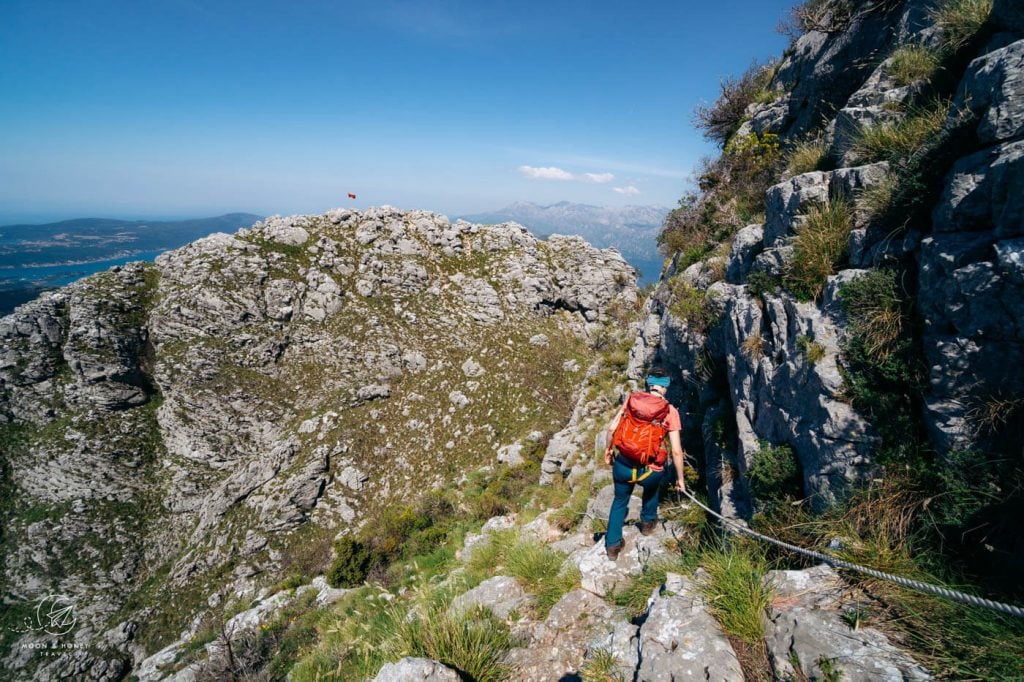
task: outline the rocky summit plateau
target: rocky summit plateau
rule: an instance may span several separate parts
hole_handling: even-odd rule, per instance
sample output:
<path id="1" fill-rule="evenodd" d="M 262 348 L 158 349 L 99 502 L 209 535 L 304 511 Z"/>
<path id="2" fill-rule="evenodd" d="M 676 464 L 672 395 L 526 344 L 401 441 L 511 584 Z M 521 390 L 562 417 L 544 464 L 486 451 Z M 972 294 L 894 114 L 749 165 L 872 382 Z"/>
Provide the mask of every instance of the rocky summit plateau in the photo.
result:
<path id="1" fill-rule="evenodd" d="M 721 152 L 698 169 L 698 188 L 667 215 L 658 238 L 666 264 L 648 295 L 619 251 L 597 249 L 578 237 L 536 238 L 518 223 L 480 224 L 388 207 L 264 220 L 232 234 L 214 234 L 156 259 L 109 269 L 27 303 L 0 320 L 1 666 L 15 680 L 335 680 L 838 680 L 1021 679 L 1024 674 L 1021 574 L 1024 548 L 1024 9 L 1010 0 L 813 0 L 797 5 L 789 26 L 793 42 L 779 59 L 724 82 L 718 102 L 697 109 L 696 122 Z M 609 418 L 656 364 L 672 379 L 668 397 L 682 412 L 686 494 L 665 489 L 654 527 L 639 526 L 640 496 L 631 497 L 622 553 L 610 561 L 603 541 L 615 488 L 603 458 Z M 992 600 L 995 610 L 927 594 L 838 567 L 837 559 Z M 781 540 L 803 552 L 764 543 L 749 531 Z"/>
<path id="2" fill-rule="evenodd" d="M 43 589 L 76 600 L 77 636 L 91 647 L 38 669 L 41 679 L 71 670 L 116 680 L 147 652 L 139 646 L 188 629 L 192 618 L 235 591 L 255 593 L 269 575 L 280 575 L 330 549 L 331 537 L 354 527 L 395 499 L 456 484 L 467 472 L 512 458 L 560 428 L 615 307 L 629 311 L 637 301 L 633 271 L 616 252 L 595 250 L 576 237 L 538 241 L 518 225 L 451 224 L 443 216 L 384 208 L 266 220 L 233 235 L 216 234 L 161 256 L 154 264 L 132 264 L 93 276 L 30 303 L 1 321 L 5 484 L 14 504 L 5 524 L 4 584 L 12 599 L 29 601 Z M 5 665 L 20 668 L 19 646 L 11 646 Z"/>

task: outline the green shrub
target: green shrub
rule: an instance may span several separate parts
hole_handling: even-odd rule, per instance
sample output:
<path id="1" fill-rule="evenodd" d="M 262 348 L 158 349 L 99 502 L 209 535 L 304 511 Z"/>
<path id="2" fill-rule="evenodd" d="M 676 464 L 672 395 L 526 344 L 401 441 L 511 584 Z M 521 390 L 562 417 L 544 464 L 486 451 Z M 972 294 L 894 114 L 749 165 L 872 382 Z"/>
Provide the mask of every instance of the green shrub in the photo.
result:
<path id="1" fill-rule="evenodd" d="M 993 0 L 943 0 L 931 13 L 931 17 L 937 27 L 941 29 L 943 36 L 943 45 L 947 50 L 955 51 L 966 45 L 979 33 L 991 14 L 993 6 Z"/>
<path id="2" fill-rule="evenodd" d="M 796 230 L 796 235 L 793 241 L 794 251 L 793 260 L 784 278 L 786 286 L 801 300 L 813 300 L 819 296 L 824 286 L 826 278 L 834 273 L 836 267 L 845 257 L 853 224 L 853 215 L 849 205 L 844 199 L 832 199 L 824 204 L 814 206 L 807 211 L 803 222 Z"/>
<path id="3" fill-rule="evenodd" d="M 892 162 L 898 162 L 908 158 L 938 136 L 942 129 L 950 106 L 948 102 L 937 102 L 928 107 L 911 109 L 905 117 L 897 121 L 858 128 L 850 150 L 860 163 L 867 163 L 886 160 Z"/>
<path id="4" fill-rule="evenodd" d="M 929 81 L 939 66 L 939 57 L 930 47 L 915 44 L 898 47 L 892 54 L 886 69 L 897 85 L 904 86 L 921 81 Z"/>
<path id="5" fill-rule="evenodd" d="M 733 224 L 746 224 L 753 221 L 753 215 L 764 211 L 764 192 L 776 182 L 782 154 L 778 135 L 771 133 L 758 134 L 753 132 L 743 135 L 735 135 L 726 144 L 720 161 L 727 181 L 718 193 L 734 206 Z M 718 242 L 731 235 L 731 230 L 726 234 L 717 236 Z"/>
<path id="6" fill-rule="evenodd" d="M 350 588 L 360 585 L 365 579 L 371 564 L 372 556 L 370 550 L 357 540 L 350 537 L 344 537 L 335 542 L 336 557 L 325 576 L 329 584 L 334 587 Z"/>
<path id="7" fill-rule="evenodd" d="M 769 273 L 761 271 L 756 271 L 750 273 L 747 277 L 746 285 L 748 293 L 755 297 L 762 298 L 768 293 L 775 293 L 782 283 L 781 278 L 774 276 Z"/>
<path id="8" fill-rule="evenodd" d="M 819 170 L 825 170 L 829 166 L 828 147 L 827 143 L 821 139 L 806 139 L 797 143 L 786 155 L 786 173 L 793 176 Z"/>
<path id="9" fill-rule="evenodd" d="M 849 333 L 843 343 L 845 392 L 854 406 L 872 422 L 883 442 L 878 454 L 881 461 L 897 460 L 914 464 L 919 456 L 920 433 L 917 424 L 919 394 L 923 373 L 922 360 L 906 322 L 910 301 L 904 300 L 899 282 L 899 273 L 893 270 L 874 270 L 842 286 L 839 292 L 840 302 L 849 319 Z"/>
<path id="10" fill-rule="evenodd" d="M 679 320 L 685 322 L 690 329 L 698 333 L 705 333 L 718 319 L 718 313 L 709 292 L 698 289 L 689 284 L 682 275 L 676 275 L 669 280 L 668 284 L 671 295 L 671 302 L 668 308 L 670 313 Z"/>
<path id="11" fill-rule="evenodd" d="M 759 450 L 754 456 L 752 465 L 748 473 L 751 491 L 755 498 L 766 503 L 788 499 L 799 499 L 802 495 L 802 480 L 798 461 L 791 447 L 784 445 L 773 446 L 767 441 L 759 441 Z"/>
<path id="12" fill-rule="evenodd" d="M 678 205 L 666 216 L 663 227 L 657 238 L 658 244 L 667 257 L 679 253 L 683 254 L 681 266 L 685 268 L 707 255 L 713 247 L 712 229 L 715 223 L 714 208 L 711 203 L 692 193 L 688 193 L 681 198 Z"/>

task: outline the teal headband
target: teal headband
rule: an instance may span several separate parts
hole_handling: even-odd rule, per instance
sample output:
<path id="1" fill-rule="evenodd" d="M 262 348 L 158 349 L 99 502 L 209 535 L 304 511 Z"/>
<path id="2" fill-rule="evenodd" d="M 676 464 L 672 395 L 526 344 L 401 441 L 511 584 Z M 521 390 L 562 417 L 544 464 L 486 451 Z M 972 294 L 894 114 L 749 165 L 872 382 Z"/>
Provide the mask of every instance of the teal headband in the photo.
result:
<path id="1" fill-rule="evenodd" d="M 658 386 L 663 387 L 667 389 L 670 384 L 670 378 L 667 376 L 651 376 L 649 375 L 646 380 L 647 386 Z"/>

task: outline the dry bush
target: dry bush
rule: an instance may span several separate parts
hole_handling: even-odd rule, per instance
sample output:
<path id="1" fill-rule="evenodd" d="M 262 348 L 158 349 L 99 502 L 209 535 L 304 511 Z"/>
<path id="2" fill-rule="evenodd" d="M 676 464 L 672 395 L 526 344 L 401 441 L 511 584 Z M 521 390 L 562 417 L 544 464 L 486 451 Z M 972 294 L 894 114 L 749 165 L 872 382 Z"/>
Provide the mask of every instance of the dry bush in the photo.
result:
<path id="1" fill-rule="evenodd" d="M 774 64 L 766 64 L 754 61 L 745 73 L 738 78 L 728 77 L 721 82 L 719 96 L 713 105 L 699 105 L 694 112 L 694 125 L 704 131 L 705 137 L 724 147 L 727 142 L 745 120 L 747 107 L 757 101 L 763 101 L 774 73 Z"/>
<path id="2" fill-rule="evenodd" d="M 764 339 L 759 333 L 746 338 L 741 345 L 741 351 L 747 358 L 755 362 L 761 359 L 764 355 L 765 344 Z"/>

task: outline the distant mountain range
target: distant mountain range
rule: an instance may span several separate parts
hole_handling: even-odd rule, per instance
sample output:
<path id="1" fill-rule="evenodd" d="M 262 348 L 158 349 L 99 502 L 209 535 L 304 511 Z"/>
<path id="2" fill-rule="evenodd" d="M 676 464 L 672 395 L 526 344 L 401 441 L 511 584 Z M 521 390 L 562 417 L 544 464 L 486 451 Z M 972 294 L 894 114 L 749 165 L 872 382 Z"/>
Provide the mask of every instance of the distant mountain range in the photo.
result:
<path id="1" fill-rule="evenodd" d="M 79 278 L 131 260 L 151 260 L 164 251 L 178 247 L 215 232 L 232 232 L 260 220 L 261 216 L 245 213 L 233 213 L 215 217 L 176 221 L 130 221 L 96 218 L 68 220 L 49 224 L 19 224 L 0 227 L 0 315 L 8 314 L 18 305 L 35 297 L 43 291 L 65 285 Z"/>
<path id="2" fill-rule="evenodd" d="M 669 209 L 656 206 L 601 207 L 564 201 L 545 207 L 531 202 L 517 202 L 497 211 L 460 216 L 470 222 L 490 224 L 512 221 L 522 224 L 539 236 L 554 234 L 578 234 L 592 244 L 601 248 L 614 247 L 641 273 L 641 284 L 655 281 L 659 275 L 662 262 L 655 240 Z"/>

